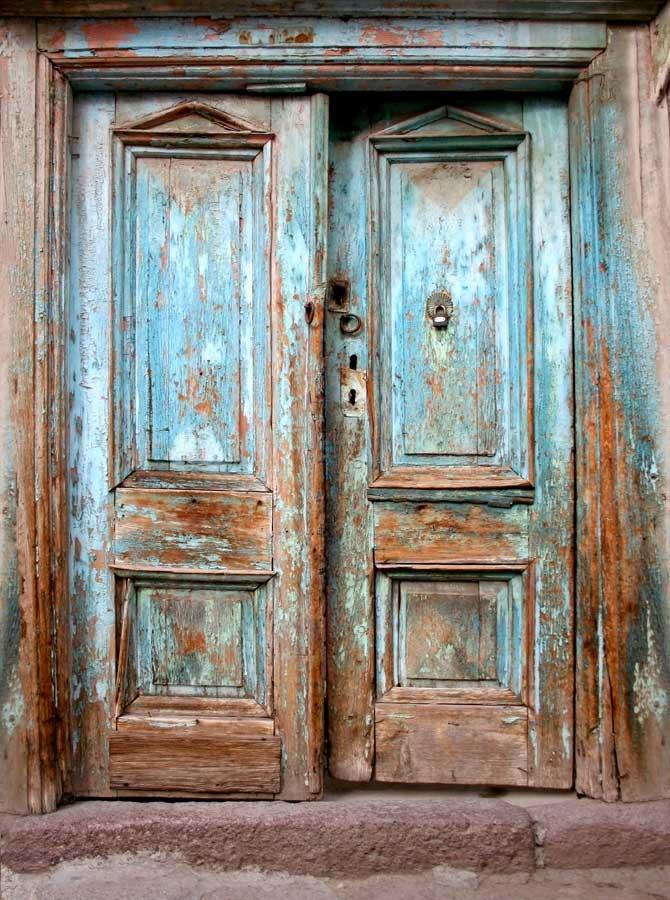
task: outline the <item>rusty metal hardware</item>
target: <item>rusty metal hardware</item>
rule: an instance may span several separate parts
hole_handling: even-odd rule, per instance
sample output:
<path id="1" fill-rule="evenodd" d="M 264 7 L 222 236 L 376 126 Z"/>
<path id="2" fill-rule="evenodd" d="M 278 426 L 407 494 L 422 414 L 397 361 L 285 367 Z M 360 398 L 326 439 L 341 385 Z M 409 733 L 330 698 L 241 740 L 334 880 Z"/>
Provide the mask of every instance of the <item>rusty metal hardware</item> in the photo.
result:
<path id="1" fill-rule="evenodd" d="M 351 313 L 347 313 L 340 316 L 340 332 L 349 336 L 357 335 L 363 328 L 363 322 L 360 316 Z"/>
<path id="2" fill-rule="evenodd" d="M 446 328 L 453 315 L 454 308 L 451 294 L 447 291 L 436 291 L 429 296 L 426 303 L 426 313 L 435 328 Z"/>
<path id="3" fill-rule="evenodd" d="M 350 294 L 350 282 L 348 278 L 343 276 L 329 278 L 326 290 L 326 305 L 329 310 L 335 312 L 344 312 L 348 310 Z"/>

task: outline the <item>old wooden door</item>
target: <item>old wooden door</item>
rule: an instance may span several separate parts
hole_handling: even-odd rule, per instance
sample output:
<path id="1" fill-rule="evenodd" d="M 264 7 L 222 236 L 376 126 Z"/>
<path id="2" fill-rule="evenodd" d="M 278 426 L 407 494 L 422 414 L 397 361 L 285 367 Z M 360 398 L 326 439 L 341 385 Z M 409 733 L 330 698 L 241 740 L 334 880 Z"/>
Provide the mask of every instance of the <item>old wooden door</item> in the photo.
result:
<path id="1" fill-rule="evenodd" d="M 351 780 L 569 787 L 573 776 L 573 512 L 572 337 L 567 122 L 566 104 L 558 98 L 486 99 L 434 96 L 423 100 L 336 102 L 333 108 L 327 314 L 328 650 L 329 766 L 334 777 Z"/>
<path id="2" fill-rule="evenodd" d="M 318 795 L 321 789 L 322 630 L 321 421 L 322 316 L 312 292 L 324 279 L 327 102 L 323 96 L 278 98 L 132 93 L 84 93 L 76 96 L 72 134 L 71 249 L 68 374 L 70 395 L 69 470 L 73 793 L 83 796 L 114 792 L 280 796 L 293 800 Z"/>

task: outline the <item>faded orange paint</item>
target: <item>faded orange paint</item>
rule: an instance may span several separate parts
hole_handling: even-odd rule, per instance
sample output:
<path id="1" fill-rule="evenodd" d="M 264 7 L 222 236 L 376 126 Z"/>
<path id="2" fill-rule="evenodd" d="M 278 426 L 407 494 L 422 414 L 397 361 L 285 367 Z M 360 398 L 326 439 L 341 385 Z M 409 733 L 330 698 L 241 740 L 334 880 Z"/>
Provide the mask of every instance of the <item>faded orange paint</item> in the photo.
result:
<path id="1" fill-rule="evenodd" d="M 89 45 L 93 49 L 103 48 L 109 50 L 120 50 L 125 39 L 129 37 L 140 33 L 140 27 L 135 19 L 116 19 L 102 22 L 90 21 L 82 24 L 82 30 Z M 135 53 L 125 48 L 125 52 L 131 55 Z"/>

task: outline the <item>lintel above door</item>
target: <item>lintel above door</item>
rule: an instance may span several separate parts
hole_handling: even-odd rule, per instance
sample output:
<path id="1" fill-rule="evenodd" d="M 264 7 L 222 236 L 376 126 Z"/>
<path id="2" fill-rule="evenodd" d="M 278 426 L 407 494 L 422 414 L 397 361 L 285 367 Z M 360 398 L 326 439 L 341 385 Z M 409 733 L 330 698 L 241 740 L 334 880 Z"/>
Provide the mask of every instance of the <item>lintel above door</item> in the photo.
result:
<path id="1" fill-rule="evenodd" d="M 38 21 L 38 46 L 67 77 L 79 89 L 204 89 L 262 91 L 282 85 L 304 84 L 306 90 L 531 90 L 554 91 L 567 89 L 607 44 L 606 25 L 597 22 L 563 23 L 402 19 L 389 27 L 372 18 L 337 20 L 307 16 L 300 18 L 276 17 L 267 22 L 247 17 L 223 21 L 219 19 L 123 19 L 92 25 L 86 20 L 73 20 L 64 28 L 61 20 Z"/>

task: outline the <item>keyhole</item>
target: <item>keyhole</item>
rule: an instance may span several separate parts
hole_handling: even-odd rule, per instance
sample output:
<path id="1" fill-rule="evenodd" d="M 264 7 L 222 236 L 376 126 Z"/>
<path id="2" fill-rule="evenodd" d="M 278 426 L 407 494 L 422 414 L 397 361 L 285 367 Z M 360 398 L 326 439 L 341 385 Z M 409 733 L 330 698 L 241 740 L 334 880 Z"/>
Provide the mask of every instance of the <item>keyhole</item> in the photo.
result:
<path id="1" fill-rule="evenodd" d="M 349 366 L 351 370 L 356 370 L 357 368 L 357 355 L 353 353 L 350 357 L 349 362 Z"/>
<path id="2" fill-rule="evenodd" d="M 353 388 L 349 390 L 349 396 L 348 394 L 349 403 L 352 407 L 355 406 L 356 402 L 357 394 L 356 389 Z"/>

